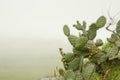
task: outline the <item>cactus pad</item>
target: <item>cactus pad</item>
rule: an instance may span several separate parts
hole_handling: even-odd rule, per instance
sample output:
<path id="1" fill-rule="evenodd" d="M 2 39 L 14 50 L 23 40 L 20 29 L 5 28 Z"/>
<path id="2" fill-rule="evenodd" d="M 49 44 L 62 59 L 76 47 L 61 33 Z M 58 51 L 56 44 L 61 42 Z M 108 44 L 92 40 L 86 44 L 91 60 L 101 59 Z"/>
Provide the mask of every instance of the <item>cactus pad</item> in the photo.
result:
<path id="1" fill-rule="evenodd" d="M 105 26 L 106 22 L 106 18 L 103 16 L 101 16 L 97 19 L 96 24 L 97 28 L 103 28 L 101 27 Z"/>
<path id="2" fill-rule="evenodd" d="M 67 36 L 71 35 L 70 34 L 70 31 L 67 25 L 64 25 L 63 30 L 64 34 Z"/>
<path id="3" fill-rule="evenodd" d="M 120 20 L 119 20 L 116 27 L 116 31 L 119 36 L 120 36 Z"/>
<path id="4" fill-rule="evenodd" d="M 59 74 L 62 76 L 66 75 L 65 74 L 64 70 L 60 68 L 59 70 Z"/>
<path id="5" fill-rule="evenodd" d="M 82 36 L 82 37 L 79 38 L 76 42 L 75 48 L 78 49 L 82 49 L 84 47 L 88 40 L 87 37 Z"/>
<path id="6" fill-rule="evenodd" d="M 91 80 L 91 77 L 94 71 L 95 67 L 95 65 L 90 63 L 89 63 L 85 65 L 84 64 L 83 71 L 83 76 L 85 80 Z"/>
<path id="7" fill-rule="evenodd" d="M 75 47 L 76 43 L 76 42 L 78 39 L 78 37 L 73 35 L 69 35 L 71 36 L 68 36 L 68 39 L 72 46 Z"/>
<path id="8" fill-rule="evenodd" d="M 87 35 L 89 40 L 92 40 L 96 37 L 97 31 L 96 23 L 95 25 L 94 23 L 90 25 Z"/>
<path id="9" fill-rule="evenodd" d="M 74 54 L 72 53 L 68 53 L 66 54 L 65 54 L 63 58 L 65 62 L 69 62 L 73 60 L 74 58 Z"/>
<path id="10" fill-rule="evenodd" d="M 109 58 L 111 60 L 117 57 L 115 57 L 118 53 L 118 47 L 114 46 L 110 48 L 107 54 L 107 55 Z"/>
<path id="11" fill-rule="evenodd" d="M 79 68 L 80 60 L 80 58 L 76 58 L 68 64 L 68 69 L 71 70 L 75 71 L 76 70 Z"/>
<path id="12" fill-rule="evenodd" d="M 73 26 L 74 27 L 78 30 L 82 30 L 83 28 L 83 27 L 79 22 L 78 20 L 76 25 L 75 23 Z"/>
<path id="13" fill-rule="evenodd" d="M 103 41 L 100 39 L 98 39 L 95 44 L 97 46 L 102 46 L 103 45 Z"/>
<path id="14" fill-rule="evenodd" d="M 75 80 L 75 76 L 73 71 L 72 70 L 68 70 L 65 75 L 64 80 Z"/>

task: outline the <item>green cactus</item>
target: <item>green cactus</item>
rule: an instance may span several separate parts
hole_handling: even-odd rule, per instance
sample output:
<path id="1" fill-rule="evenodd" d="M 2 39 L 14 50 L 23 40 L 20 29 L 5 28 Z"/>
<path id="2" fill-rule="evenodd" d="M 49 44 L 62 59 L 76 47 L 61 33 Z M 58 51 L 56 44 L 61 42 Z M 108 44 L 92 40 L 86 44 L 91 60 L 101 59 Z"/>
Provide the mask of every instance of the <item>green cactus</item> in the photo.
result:
<path id="1" fill-rule="evenodd" d="M 89 55 L 93 55 L 99 52 L 99 50 L 97 46 L 95 44 L 93 40 L 88 40 L 86 47 L 87 47 L 89 52 L 88 51 Z"/>
<path id="2" fill-rule="evenodd" d="M 101 51 L 105 51 L 105 50 L 113 45 L 114 44 L 112 44 L 109 42 L 108 42 L 104 44 L 103 45 L 101 49 Z"/>
<path id="3" fill-rule="evenodd" d="M 116 31 L 119 36 L 120 36 L 120 20 L 119 20 L 116 27 Z"/>
<path id="4" fill-rule="evenodd" d="M 82 74 L 84 61 L 84 56 L 82 56 L 81 55 L 80 60 L 79 70 L 78 70 L 81 75 L 84 76 Z"/>
<path id="5" fill-rule="evenodd" d="M 106 17 L 105 16 L 101 16 L 97 19 L 96 24 L 96 26 L 98 29 L 104 27 L 106 23 Z"/>
<path id="6" fill-rule="evenodd" d="M 107 38 L 107 41 L 111 42 L 109 43 L 114 43 L 115 42 L 114 38 Z"/>
<path id="7" fill-rule="evenodd" d="M 95 71 L 91 77 L 91 80 L 103 80 L 103 79 L 102 75 L 101 75 L 97 73 Z"/>
<path id="8" fill-rule="evenodd" d="M 69 62 L 73 60 L 74 58 L 74 54 L 72 53 L 68 53 L 66 54 L 65 54 L 63 58 L 65 62 Z"/>
<path id="9" fill-rule="evenodd" d="M 109 30 L 106 28 L 108 31 L 112 32 L 111 37 L 107 39 L 106 43 L 103 43 L 102 39 L 97 39 L 95 43 L 94 40 L 97 34 L 97 30 L 105 26 L 106 22 L 106 18 L 105 16 L 101 16 L 97 19 L 96 23 L 93 23 L 90 25 L 88 30 L 85 30 L 88 28 L 86 28 L 87 26 L 85 21 L 84 20 L 82 26 L 77 20 L 77 24 L 74 25 L 75 28 L 80 31 L 78 37 L 74 35 L 70 35 L 70 31 L 67 25 L 64 26 L 63 30 L 65 35 L 67 36 L 70 43 L 73 47 L 73 52 L 69 53 L 63 53 L 61 48 L 60 47 L 60 52 L 62 56 L 62 60 L 65 70 L 61 69 L 59 69 L 59 72 L 62 77 L 63 77 L 62 80 L 119 80 L 120 78 L 120 19 L 118 22 L 116 27 L 116 31 L 113 31 Z"/>
<path id="10" fill-rule="evenodd" d="M 68 64 L 68 69 L 71 70 L 76 71 L 79 67 L 80 62 L 80 58 L 76 58 Z"/>
<path id="11" fill-rule="evenodd" d="M 67 25 L 64 25 L 63 30 L 65 35 L 68 36 L 70 35 L 70 31 Z"/>
<path id="12" fill-rule="evenodd" d="M 72 46 L 75 47 L 76 43 L 76 42 L 78 39 L 78 37 L 73 35 L 69 35 L 71 36 L 68 36 L 68 39 Z"/>
<path id="13" fill-rule="evenodd" d="M 120 61 L 120 52 L 119 50 L 117 57 Z"/>
<path id="14" fill-rule="evenodd" d="M 84 64 L 83 71 L 83 76 L 85 80 L 91 80 L 91 77 L 93 73 L 95 68 L 94 64 L 90 63 L 89 63 L 85 65 Z"/>
<path id="15" fill-rule="evenodd" d="M 89 40 L 92 40 L 96 37 L 97 31 L 96 23 L 95 25 L 94 23 L 90 25 L 87 35 Z"/>
<path id="16" fill-rule="evenodd" d="M 75 22 L 78 24 L 74 24 L 73 27 L 74 27 L 78 30 L 82 30 L 83 28 L 83 26 L 78 22 L 80 21 Z"/>
<path id="17" fill-rule="evenodd" d="M 82 25 L 85 30 L 86 28 L 86 23 L 87 22 L 83 21 L 83 25 Z"/>
<path id="18" fill-rule="evenodd" d="M 119 48 L 120 48 L 120 40 L 116 40 L 118 41 L 115 41 L 116 46 Z"/>
<path id="19" fill-rule="evenodd" d="M 90 59 L 91 61 L 99 64 L 107 60 L 108 56 L 104 53 L 102 52 L 100 52 L 96 54 L 91 58 L 93 59 Z"/>
<path id="20" fill-rule="evenodd" d="M 60 68 L 59 70 L 59 74 L 62 76 L 66 75 L 65 74 L 65 71 L 64 70 Z"/>
<path id="21" fill-rule="evenodd" d="M 73 71 L 72 70 L 68 70 L 65 74 L 64 80 L 75 80 L 75 76 Z"/>
<path id="22" fill-rule="evenodd" d="M 87 45 L 86 45 L 89 50 L 91 50 L 95 48 L 96 46 L 93 40 L 88 40 Z"/>
<path id="23" fill-rule="evenodd" d="M 82 49 L 85 45 L 87 43 L 88 39 L 89 38 L 83 36 L 81 37 L 76 41 L 75 48 L 78 49 Z"/>
<path id="24" fill-rule="evenodd" d="M 109 58 L 109 60 L 111 60 L 115 58 L 116 58 L 116 56 L 118 53 L 119 52 L 118 47 L 114 46 L 112 47 L 111 47 L 107 53 L 107 55 Z"/>
<path id="25" fill-rule="evenodd" d="M 63 64 L 64 67 L 66 69 L 64 70 L 68 70 L 68 63 L 67 63 L 63 61 L 62 60 Z"/>
<path id="26" fill-rule="evenodd" d="M 100 39 L 98 39 L 95 44 L 97 46 L 102 46 L 103 45 L 103 41 Z"/>
<path id="27" fill-rule="evenodd" d="M 108 41 L 112 43 L 116 43 L 114 42 L 119 39 L 118 35 L 114 33 L 113 33 L 110 38 L 107 38 Z"/>
<path id="28" fill-rule="evenodd" d="M 82 74 L 83 73 L 78 73 L 77 77 L 76 75 L 76 80 L 84 80 Z"/>
<path id="29" fill-rule="evenodd" d="M 79 57 L 83 56 L 87 56 L 89 54 L 86 52 L 90 52 L 87 50 L 83 50 L 84 48 L 80 50 L 79 50 L 75 48 L 73 48 L 73 53 L 75 56 L 76 58 L 76 56 Z"/>

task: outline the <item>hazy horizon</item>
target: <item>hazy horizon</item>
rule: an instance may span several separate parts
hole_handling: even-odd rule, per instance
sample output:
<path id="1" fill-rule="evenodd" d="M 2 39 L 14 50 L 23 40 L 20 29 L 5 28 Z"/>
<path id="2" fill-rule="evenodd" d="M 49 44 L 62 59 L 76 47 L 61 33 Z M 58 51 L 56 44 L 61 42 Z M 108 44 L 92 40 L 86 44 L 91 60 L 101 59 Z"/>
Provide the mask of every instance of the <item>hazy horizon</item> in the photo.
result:
<path id="1" fill-rule="evenodd" d="M 118 0 L 0 0 L 0 80 L 35 80 L 43 76 L 51 75 L 52 72 L 56 66 L 58 66 L 62 67 L 62 63 L 60 61 L 61 56 L 59 53 L 59 48 L 63 48 L 64 52 L 70 52 L 72 51 L 72 47 L 68 41 L 66 36 L 63 33 L 63 25 L 67 24 L 70 28 L 71 32 L 71 34 L 77 34 L 78 36 L 78 31 L 73 28 L 72 25 L 76 23 L 78 19 L 81 23 L 84 19 L 87 23 L 87 26 L 96 21 L 97 18 L 102 15 L 106 16 L 109 20 L 108 15 L 108 11 L 109 11 L 112 17 L 117 13 L 120 11 L 120 1 Z M 99 29 L 97 38 L 102 38 L 104 42 L 106 41 L 106 37 L 110 36 L 109 32 L 105 30 L 105 28 L 102 29 L 104 30 L 100 30 Z M 120 14 L 119 14 L 115 17 L 115 21 L 119 21 L 117 20 L 120 19 Z M 107 24 L 110 21 L 108 20 Z"/>

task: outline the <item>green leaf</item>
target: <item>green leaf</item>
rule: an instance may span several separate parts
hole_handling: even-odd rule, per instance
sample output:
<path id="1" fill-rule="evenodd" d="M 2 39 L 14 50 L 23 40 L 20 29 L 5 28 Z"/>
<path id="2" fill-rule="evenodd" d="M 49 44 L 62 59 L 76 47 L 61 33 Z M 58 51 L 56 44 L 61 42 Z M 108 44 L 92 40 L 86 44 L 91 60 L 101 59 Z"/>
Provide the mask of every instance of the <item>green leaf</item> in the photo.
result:
<path id="1" fill-rule="evenodd" d="M 67 25 L 64 25 L 63 30 L 64 34 L 67 36 L 71 35 L 70 34 L 70 31 Z"/>
<path id="2" fill-rule="evenodd" d="M 104 16 L 100 16 L 97 20 L 96 22 L 97 28 L 101 28 L 105 26 L 106 22 L 106 17 Z"/>

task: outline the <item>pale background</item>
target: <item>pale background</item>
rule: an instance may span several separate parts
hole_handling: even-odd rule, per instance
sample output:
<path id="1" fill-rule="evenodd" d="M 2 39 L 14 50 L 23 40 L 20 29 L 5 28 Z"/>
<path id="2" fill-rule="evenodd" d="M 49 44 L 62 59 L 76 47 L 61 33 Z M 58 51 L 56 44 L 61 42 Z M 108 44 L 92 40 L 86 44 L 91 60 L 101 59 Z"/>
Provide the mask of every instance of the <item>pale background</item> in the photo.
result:
<path id="1" fill-rule="evenodd" d="M 120 0 L 0 0 L 0 80 L 37 80 L 39 77 L 47 75 L 52 75 L 54 70 L 56 66 L 61 66 L 60 59 L 61 57 L 59 53 L 58 48 L 60 47 L 64 48 L 65 53 L 66 52 L 70 52 L 72 49 L 72 47 L 67 40 L 67 39 L 64 35 L 62 29 L 63 29 L 63 25 L 66 24 L 70 27 L 71 31 L 72 34 L 76 34 L 79 32 L 71 26 L 78 20 L 81 22 L 84 20 L 89 24 L 96 21 L 97 18 L 102 15 L 106 16 L 108 19 L 108 11 L 110 12 L 111 16 L 113 16 L 120 11 Z M 96 38 L 102 38 L 104 42 L 106 37 L 110 36 L 109 32 L 108 32 L 104 29 L 98 31 L 98 37 Z M 120 18 L 120 14 L 118 14 L 115 19 L 117 22 Z"/>

